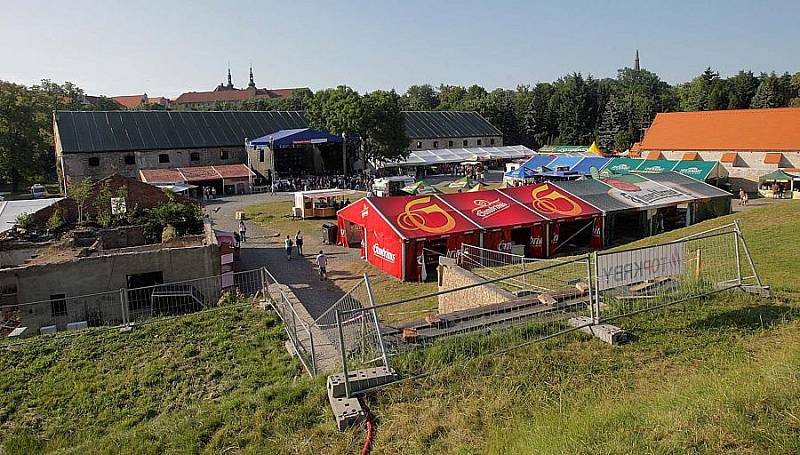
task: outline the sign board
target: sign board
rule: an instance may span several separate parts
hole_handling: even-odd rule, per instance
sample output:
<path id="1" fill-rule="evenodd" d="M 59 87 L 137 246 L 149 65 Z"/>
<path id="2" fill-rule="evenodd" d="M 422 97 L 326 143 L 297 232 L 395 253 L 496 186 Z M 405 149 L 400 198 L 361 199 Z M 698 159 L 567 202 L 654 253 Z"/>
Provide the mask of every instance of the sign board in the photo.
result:
<path id="1" fill-rule="evenodd" d="M 667 245 L 662 245 L 627 251 L 598 255 L 597 258 L 598 290 L 605 290 L 641 282 L 660 277 L 667 277 L 679 275 L 686 271 L 686 242 L 680 242 Z"/>
<path id="2" fill-rule="evenodd" d="M 113 215 L 119 215 L 127 213 L 126 206 L 126 202 L 125 198 L 111 197 L 111 210 Z"/>

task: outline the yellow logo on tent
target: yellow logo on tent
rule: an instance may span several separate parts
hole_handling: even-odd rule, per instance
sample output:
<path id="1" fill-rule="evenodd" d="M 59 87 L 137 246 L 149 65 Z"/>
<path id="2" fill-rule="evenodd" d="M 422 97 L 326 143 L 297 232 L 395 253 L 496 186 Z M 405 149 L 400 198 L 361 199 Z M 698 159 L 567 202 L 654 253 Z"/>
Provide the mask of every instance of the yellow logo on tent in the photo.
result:
<path id="1" fill-rule="evenodd" d="M 399 215 L 397 219 L 398 225 L 402 228 L 409 231 L 418 230 L 433 234 L 441 234 L 450 231 L 456 224 L 455 219 L 438 205 L 435 203 L 422 207 L 417 206 L 430 203 L 432 197 L 428 196 L 411 200 L 405 205 L 404 212 Z M 432 214 L 440 214 L 443 218 L 438 225 L 429 225 L 429 223 L 436 220 L 431 219 Z"/>

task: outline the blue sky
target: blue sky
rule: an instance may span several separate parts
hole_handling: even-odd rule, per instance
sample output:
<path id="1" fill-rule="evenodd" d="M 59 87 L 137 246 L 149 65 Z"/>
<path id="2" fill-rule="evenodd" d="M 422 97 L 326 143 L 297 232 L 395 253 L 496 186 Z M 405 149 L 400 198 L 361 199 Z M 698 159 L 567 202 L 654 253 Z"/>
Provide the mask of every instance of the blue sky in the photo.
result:
<path id="1" fill-rule="evenodd" d="M 32 1 L 0 0 L 0 79 L 31 84 L 42 78 L 75 82 L 90 94 L 116 95 L 142 93 L 173 97 L 187 90 L 209 90 L 224 79 L 229 61 L 236 86 L 246 86 L 248 66 L 253 64 L 257 86 L 272 88 L 307 86 L 315 90 L 345 83 L 360 91 L 394 88 L 401 92 L 414 83 L 479 84 L 489 89 L 553 80 L 572 71 L 612 78 L 620 67 L 631 66 L 636 48 L 640 50 L 642 65 L 671 83 L 688 80 L 710 65 L 724 76 L 745 68 L 755 71 L 800 72 L 800 1 L 562 1 L 314 1 L 81 1 Z"/>

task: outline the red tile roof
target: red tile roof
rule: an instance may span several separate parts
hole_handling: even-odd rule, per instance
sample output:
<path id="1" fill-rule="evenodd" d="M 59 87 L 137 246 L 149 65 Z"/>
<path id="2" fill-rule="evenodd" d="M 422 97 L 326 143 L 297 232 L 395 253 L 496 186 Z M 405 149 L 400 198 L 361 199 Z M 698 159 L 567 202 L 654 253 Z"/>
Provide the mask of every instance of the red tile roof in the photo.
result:
<path id="1" fill-rule="evenodd" d="M 252 175 L 256 175 L 244 164 L 232 164 L 228 165 L 218 165 L 212 166 L 222 178 L 246 178 Z"/>
<path id="2" fill-rule="evenodd" d="M 734 163 L 736 160 L 738 155 L 734 152 L 731 152 L 727 153 L 723 153 L 722 158 L 721 156 L 720 162 L 727 163 Z"/>
<path id="3" fill-rule="evenodd" d="M 198 181 L 215 180 L 220 178 L 220 176 L 216 171 L 213 166 L 198 166 L 194 167 L 186 167 L 178 168 L 178 170 L 184 177 L 187 182 Z"/>
<path id="4" fill-rule="evenodd" d="M 646 159 L 649 160 L 659 160 L 663 158 L 663 156 L 661 152 L 655 151 L 651 151 L 646 155 Z"/>
<path id="5" fill-rule="evenodd" d="M 115 101 L 126 108 L 131 109 L 136 108 L 147 100 L 146 95 L 142 94 L 142 95 L 117 96 L 111 98 Z"/>
<path id="6" fill-rule="evenodd" d="M 185 181 L 183 175 L 178 170 L 173 168 L 174 169 L 144 169 L 140 170 L 140 175 L 143 182 L 150 183 L 179 183 Z"/>
<path id="7" fill-rule="evenodd" d="M 700 157 L 698 152 L 687 152 L 685 153 L 684 153 L 681 159 L 682 160 L 699 160 Z"/>
<path id="8" fill-rule="evenodd" d="M 773 109 L 761 109 L 691 112 L 659 113 L 647 131 L 642 141 L 642 150 L 716 150 L 761 151 L 767 150 L 800 151 L 800 108 L 777 108 Z"/>

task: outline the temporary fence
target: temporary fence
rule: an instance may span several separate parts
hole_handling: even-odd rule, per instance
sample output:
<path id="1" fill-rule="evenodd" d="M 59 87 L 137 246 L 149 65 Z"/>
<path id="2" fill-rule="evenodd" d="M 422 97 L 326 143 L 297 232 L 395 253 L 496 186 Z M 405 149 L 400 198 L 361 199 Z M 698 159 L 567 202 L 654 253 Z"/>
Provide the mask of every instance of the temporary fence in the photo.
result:
<path id="1" fill-rule="evenodd" d="M 734 223 L 671 242 L 551 260 L 538 260 L 466 245 L 456 259 L 441 259 L 439 271 L 439 291 L 406 299 L 373 305 L 341 303 L 327 312 L 325 326 L 335 323 L 345 373 L 359 367 L 363 360 L 390 363 L 402 377 L 411 379 L 431 374 L 455 364 L 488 355 L 501 354 L 531 344 L 604 322 L 737 288 L 762 286 L 738 223 Z M 438 299 L 438 313 L 419 320 L 405 321 L 389 325 L 381 322 L 379 315 L 429 301 L 432 297 Z M 364 335 L 365 321 L 376 324 L 376 341 L 370 345 L 372 356 L 355 356 L 361 346 L 369 343 L 370 337 Z M 357 391 L 364 394 L 383 385 Z M 377 356 L 378 347 L 384 354 L 383 360 Z"/>
<path id="2" fill-rule="evenodd" d="M 64 333 L 92 327 L 103 328 L 117 328 L 217 309 L 239 303 L 241 297 L 252 297 L 264 292 L 263 269 L 257 269 L 190 280 L 127 289 L 123 288 L 105 292 L 77 296 L 55 295 L 46 300 L 8 304 L 0 307 L 3 333 L 24 341 L 30 339 L 30 335 Z"/>

